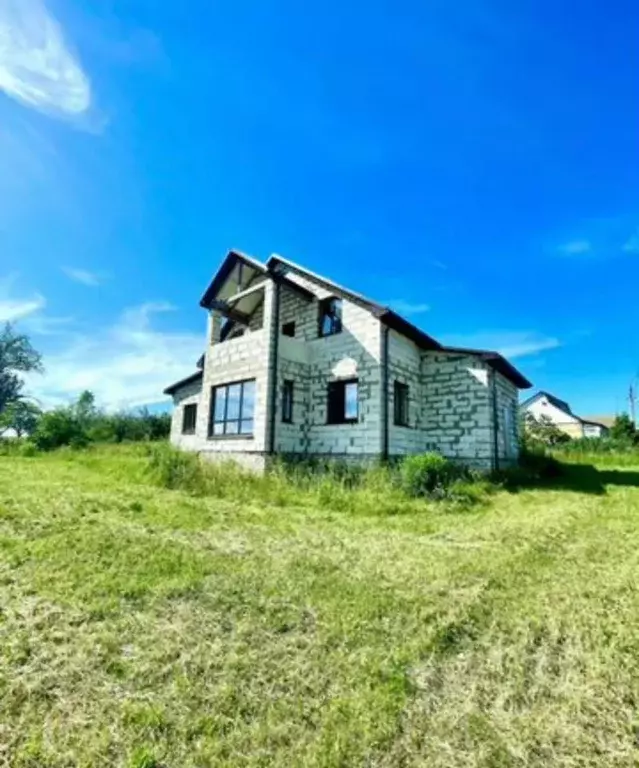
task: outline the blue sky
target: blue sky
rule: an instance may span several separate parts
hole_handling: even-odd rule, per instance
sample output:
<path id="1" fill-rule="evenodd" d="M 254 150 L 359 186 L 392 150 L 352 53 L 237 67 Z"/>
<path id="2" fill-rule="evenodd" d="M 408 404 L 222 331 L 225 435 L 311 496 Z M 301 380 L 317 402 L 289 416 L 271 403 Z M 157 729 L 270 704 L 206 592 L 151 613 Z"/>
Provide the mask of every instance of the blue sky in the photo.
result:
<path id="1" fill-rule="evenodd" d="M 29 384 L 47 404 L 66 399 L 88 386 L 102 403 L 114 407 L 158 401 L 162 386 L 191 371 L 204 341 L 205 316 L 197 301 L 229 246 L 262 258 L 275 251 L 394 307 L 439 339 L 502 350 L 540 387 L 556 393 L 584 415 L 623 409 L 629 383 L 639 372 L 639 82 L 636 3 L 568 3 L 495 0 L 323 3 L 315 6 L 284 0 L 267 3 L 160 3 L 150 0 L 6 0 L 0 7 L 0 319 L 15 319 L 44 353 L 47 373 Z"/>

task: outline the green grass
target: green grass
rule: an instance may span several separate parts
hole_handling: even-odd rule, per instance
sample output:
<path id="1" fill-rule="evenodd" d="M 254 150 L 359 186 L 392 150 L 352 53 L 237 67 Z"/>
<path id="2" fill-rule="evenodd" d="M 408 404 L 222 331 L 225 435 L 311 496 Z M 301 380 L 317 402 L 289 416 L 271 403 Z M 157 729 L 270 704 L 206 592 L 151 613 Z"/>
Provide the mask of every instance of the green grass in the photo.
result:
<path id="1" fill-rule="evenodd" d="M 557 488 L 494 493 L 486 503 L 472 507 L 394 500 L 372 485 L 356 503 L 332 503 L 330 492 L 299 491 L 236 479 L 237 497 L 227 489 L 196 495 L 155 486 L 144 447 L 123 447 L 0 459 L 0 764 L 15 767 L 123 766 L 134 767 L 267 766 L 635 766 L 639 759 L 639 468 L 608 465 L 600 472 L 579 467 Z"/>

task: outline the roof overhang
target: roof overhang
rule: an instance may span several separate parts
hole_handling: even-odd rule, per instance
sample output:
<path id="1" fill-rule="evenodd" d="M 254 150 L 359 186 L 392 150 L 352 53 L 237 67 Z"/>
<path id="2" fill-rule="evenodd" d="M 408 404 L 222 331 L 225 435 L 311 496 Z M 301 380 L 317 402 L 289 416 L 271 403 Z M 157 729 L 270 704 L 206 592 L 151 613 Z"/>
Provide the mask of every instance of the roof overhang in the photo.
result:
<path id="1" fill-rule="evenodd" d="M 237 250 L 230 250 L 226 257 L 200 300 L 200 306 L 207 309 L 216 309 L 231 319 L 243 322 L 241 315 L 250 316 L 263 300 L 263 283 L 267 280 L 273 280 L 285 286 L 307 301 L 315 299 L 314 294 L 296 282 L 286 277 L 286 270 L 280 268 L 270 259 L 267 265 Z"/>
<path id="2" fill-rule="evenodd" d="M 215 300 L 226 301 L 232 296 L 247 288 L 262 276 L 266 276 L 267 270 L 265 265 L 249 256 L 237 250 L 230 250 L 202 297 L 199 305 L 204 308 L 211 308 L 211 302 Z"/>
<path id="3" fill-rule="evenodd" d="M 512 382 L 519 389 L 527 389 L 532 387 L 532 383 L 505 358 L 495 351 L 459 347 L 443 346 L 441 351 L 445 352 L 470 355 L 480 358 L 496 371 Z"/>
<path id="4" fill-rule="evenodd" d="M 195 382 L 203 377 L 203 371 L 199 370 L 191 375 L 172 384 L 164 389 L 163 393 L 167 395 L 172 395 L 179 389 L 190 384 Z"/>

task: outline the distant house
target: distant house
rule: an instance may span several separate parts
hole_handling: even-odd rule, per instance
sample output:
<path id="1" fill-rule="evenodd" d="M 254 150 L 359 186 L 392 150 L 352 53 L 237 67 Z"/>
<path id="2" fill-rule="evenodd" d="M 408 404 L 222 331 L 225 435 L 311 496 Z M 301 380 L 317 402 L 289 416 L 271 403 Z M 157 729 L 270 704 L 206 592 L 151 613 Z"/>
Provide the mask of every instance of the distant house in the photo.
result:
<path id="1" fill-rule="evenodd" d="M 543 416 L 548 419 L 558 428 L 573 438 L 590 437 L 602 437 L 608 434 L 609 426 L 597 420 L 583 418 L 574 413 L 568 403 L 545 391 L 540 391 L 520 405 L 520 414 L 529 414 L 539 421 Z"/>
<path id="2" fill-rule="evenodd" d="M 615 415 L 611 415 L 590 415 L 585 417 L 585 421 L 601 425 L 608 430 L 612 427 L 617 417 Z"/>
<path id="3" fill-rule="evenodd" d="M 434 450 L 460 462 L 487 468 L 514 463 L 518 457 L 517 412 L 518 390 L 530 387 L 528 380 L 500 354 L 490 351 L 445 346 L 390 309 L 276 255 L 263 263 L 236 251 L 229 252 L 200 301 L 208 322 L 204 354 L 197 363 L 197 371 L 164 390 L 174 401 L 171 443 L 212 460 L 229 459 L 261 471 L 273 455 L 343 458 L 352 461 L 366 461 Z"/>

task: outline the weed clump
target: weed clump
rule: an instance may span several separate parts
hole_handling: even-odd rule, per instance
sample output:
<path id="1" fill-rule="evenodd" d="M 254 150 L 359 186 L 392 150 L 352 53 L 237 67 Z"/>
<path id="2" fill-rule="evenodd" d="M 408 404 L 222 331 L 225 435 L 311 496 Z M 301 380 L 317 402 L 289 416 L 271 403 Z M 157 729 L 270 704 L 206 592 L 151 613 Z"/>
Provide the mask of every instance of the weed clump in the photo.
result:
<path id="1" fill-rule="evenodd" d="M 423 453 L 409 456 L 402 460 L 399 468 L 402 486 L 407 495 L 413 497 L 444 497 L 454 482 L 462 477 L 464 470 L 454 464 L 449 460 L 437 453 Z"/>
<path id="2" fill-rule="evenodd" d="M 201 495 L 205 493 L 207 484 L 204 469 L 197 455 L 177 450 L 168 444 L 157 444 L 149 447 L 149 459 L 148 466 L 149 474 L 156 484 L 167 489 L 184 491 L 196 495 Z"/>

